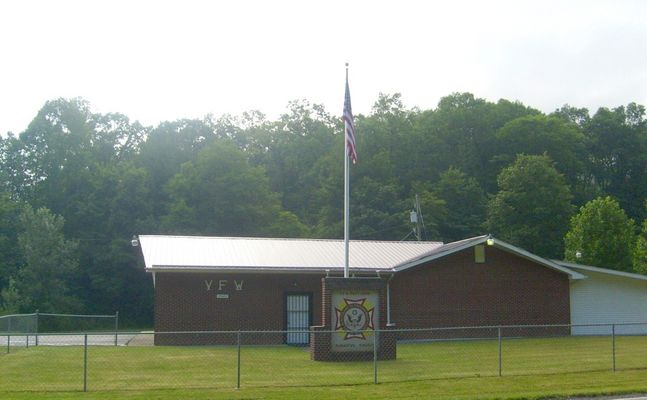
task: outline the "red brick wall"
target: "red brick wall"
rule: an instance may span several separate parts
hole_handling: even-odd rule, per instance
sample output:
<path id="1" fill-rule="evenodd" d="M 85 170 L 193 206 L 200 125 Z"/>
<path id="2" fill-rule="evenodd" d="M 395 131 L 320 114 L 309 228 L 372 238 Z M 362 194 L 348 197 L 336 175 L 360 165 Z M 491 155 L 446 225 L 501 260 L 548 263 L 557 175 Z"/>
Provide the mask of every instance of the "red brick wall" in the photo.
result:
<path id="1" fill-rule="evenodd" d="M 398 328 L 415 328 L 528 324 L 570 324 L 569 283 L 567 275 L 495 248 L 486 246 L 486 263 L 478 264 L 474 262 L 474 248 L 468 249 L 396 274 L 390 284 L 391 292 L 391 321 Z"/>
<path id="2" fill-rule="evenodd" d="M 570 323 L 569 283 L 567 275 L 492 247 L 486 247 L 486 263 L 475 264 L 473 248 L 410 269 L 397 274 L 390 283 L 391 295 L 391 322 L 395 324 L 395 329 L 495 325 L 566 324 Z M 312 294 L 313 325 L 322 325 L 321 275 L 264 274 L 157 273 L 155 296 L 155 328 L 158 332 L 189 331 L 285 330 L 285 296 L 287 292 Z M 188 344 L 221 343 L 226 340 L 205 337 L 182 340 L 175 338 L 167 342 Z M 277 333 L 276 337 L 262 336 L 273 343 L 281 343 L 284 337 Z M 233 280 L 244 281 L 243 290 L 237 291 Z M 228 280 L 224 290 L 218 291 L 218 280 Z M 229 299 L 217 299 L 217 293 L 229 294 Z M 210 291 L 206 290 L 205 280 L 213 282 Z M 538 334 L 523 331 L 518 336 Z M 156 343 L 166 342 L 156 337 Z"/>
<path id="3" fill-rule="evenodd" d="M 156 273 L 155 304 L 155 327 L 156 331 L 273 330 L 285 330 L 285 294 L 290 292 L 297 293 L 312 293 L 312 302 L 313 322 L 318 323 L 321 319 L 321 275 L 263 274 L 219 274 L 197 273 Z M 219 280 L 227 280 L 227 284 L 222 290 L 218 290 Z M 229 299 L 217 299 L 218 293 L 229 294 Z M 243 282 L 242 290 L 237 291 L 234 281 Z M 211 290 L 207 290 L 205 281 L 212 281 Z"/>

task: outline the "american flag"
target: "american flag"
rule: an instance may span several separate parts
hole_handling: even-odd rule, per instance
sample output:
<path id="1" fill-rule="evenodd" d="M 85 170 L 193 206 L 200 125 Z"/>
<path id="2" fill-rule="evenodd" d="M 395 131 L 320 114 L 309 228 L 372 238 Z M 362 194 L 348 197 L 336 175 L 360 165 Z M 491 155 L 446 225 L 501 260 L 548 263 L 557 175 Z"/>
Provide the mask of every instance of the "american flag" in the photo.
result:
<path id="1" fill-rule="evenodd" d="M 352 112 L 351 107 L 351 101 L 349 88 L 348 81 L 348 77 L 346 77 L 345 97 L 343 114 L 343 118 L 345 125 L 345 135 L 347 156 L 352 160 L 353 164 L 355 164 L 357 160 L 356 148 L 355 135 L 355 131 Z"/>

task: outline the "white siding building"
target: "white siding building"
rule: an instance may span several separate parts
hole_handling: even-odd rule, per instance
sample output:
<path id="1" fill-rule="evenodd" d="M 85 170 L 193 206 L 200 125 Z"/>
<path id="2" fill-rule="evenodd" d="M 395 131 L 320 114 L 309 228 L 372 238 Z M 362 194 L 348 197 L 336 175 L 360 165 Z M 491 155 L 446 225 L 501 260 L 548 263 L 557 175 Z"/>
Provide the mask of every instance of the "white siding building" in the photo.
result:
<path id="1" fill-rule="evenodd" d="M 571 280 L 570 303 L 572 330 L 572 335 L 610 335 L 613 327 L 609 324 L 616 324 L 615 329 L 616 334 L 647 334 L 647 276 L 600 268 L 563 262 L 559 262 L 561 265 L 586 275 L 587 279 Z"/>

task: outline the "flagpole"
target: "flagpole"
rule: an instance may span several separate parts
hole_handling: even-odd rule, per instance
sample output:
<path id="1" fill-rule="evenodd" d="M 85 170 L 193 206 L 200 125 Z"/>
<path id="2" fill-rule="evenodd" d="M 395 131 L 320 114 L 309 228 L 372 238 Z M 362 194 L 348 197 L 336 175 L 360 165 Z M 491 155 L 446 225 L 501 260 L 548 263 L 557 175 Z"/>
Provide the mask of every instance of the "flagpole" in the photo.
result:
<path id="1" fill-rule="evenodd" d="M 344 274 L 344 278 L 349 278 L 349 197 L 350 193 L 349 188 L 349 159 L 350 159 L 348 151 L 348 140 L 346 140 L 346 133 L 345 131 L 344 140 L 345 145 L 344 148 L 344 171 L 345 175 L 344 196 L 344 241 L 345 253 Z M 348 84 L 348 63 L 346 63 L 346 84 Z"/>

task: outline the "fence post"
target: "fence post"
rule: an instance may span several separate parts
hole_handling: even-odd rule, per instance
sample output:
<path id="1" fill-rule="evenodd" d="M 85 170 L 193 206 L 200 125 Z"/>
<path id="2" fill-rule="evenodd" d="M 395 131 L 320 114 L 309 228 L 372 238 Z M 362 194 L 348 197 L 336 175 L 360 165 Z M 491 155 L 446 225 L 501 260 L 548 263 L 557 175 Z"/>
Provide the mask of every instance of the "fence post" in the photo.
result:
<path id="1" fill-rule="evenodd" d="M 87 359 L 88 341 L 88 337 L 87 333 L 85 334 L 84 335 L 84 362 L 83 383 L 83 391 L 87 393 Z"/>
<path id="2" fill-rule="evenodd" d="M 378 357 L 378 349 L 379 333 L 379 329 L 376 329 L 374 332 L 373 356 L 374 372 L 374 384 L 378 384 L 378 367 L 377 363 Z"/>
<path id="3" fill-rule="evenodd" d="M 115 313 L 115 334 L 114 345 L 117 346 L 118 344 L 118 338 L 119 320 L 119 313 L 117 310 Z"/>
<path id="4" fill-rule="evenodd" d="M 616 341 L 615 328 L 615 324 L 612 324 L 612 369 L 614 373 L 616 370 Z"/>
<path id="5" fill-rule="evenodd" d="M 241 366 L 241 334 L 240 329 L 237 334 L 237 384 L 236 389 L 240 389 Z"/>
<path id="6" fill-rule="evenodd" d="M 36 310 L 36 315 L 35 334 L 35 345 L 38 346 L 39 344 L 39 310 Z"/>
<path id="7" fill-rule="evenodd" d="M 502 335 L 501 328 L 499 325 L 498 330 L 498 376 L 501 377 L 502 375 Z"/>
<path id="8" fill-rule="evenodd" d="M 9 333 L 7 336 L 7 349 L 6 353 L 9 354 L 10 352 L 10 342 L 11 336 Z"/>

